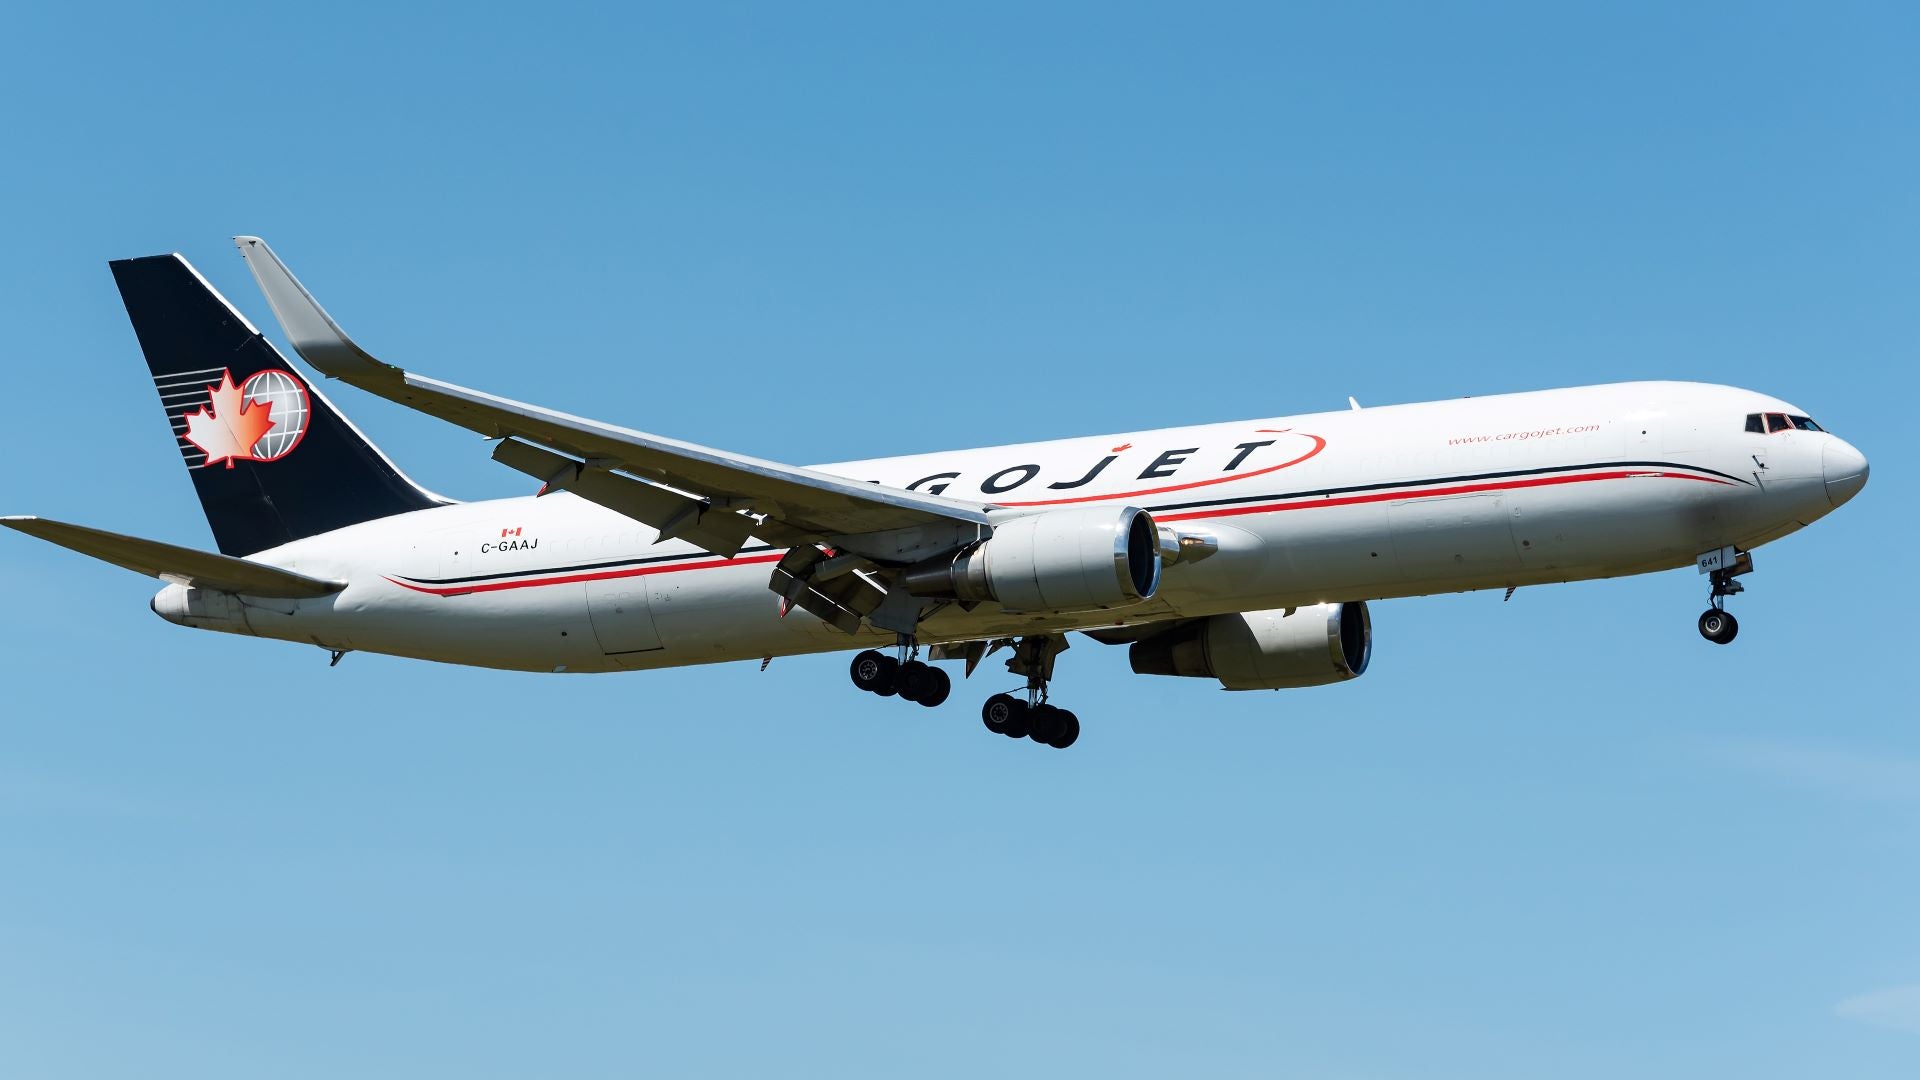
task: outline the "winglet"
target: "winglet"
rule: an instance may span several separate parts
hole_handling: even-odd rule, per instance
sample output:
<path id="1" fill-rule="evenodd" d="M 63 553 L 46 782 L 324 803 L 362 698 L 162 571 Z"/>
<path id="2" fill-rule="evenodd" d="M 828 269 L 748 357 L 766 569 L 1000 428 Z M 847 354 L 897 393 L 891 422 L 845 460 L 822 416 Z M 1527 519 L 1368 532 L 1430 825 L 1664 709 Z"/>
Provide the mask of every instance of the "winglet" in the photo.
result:
<path id="1" fill-rule="evenodd" d="M 373 376 L 399 375 L 401 370 L 377 360 L 358 346 L 314 299 L 260 237 L 235 236 L 234 241 L 294 349 L 313 366 L 328 376 L 352 381 Z"/>

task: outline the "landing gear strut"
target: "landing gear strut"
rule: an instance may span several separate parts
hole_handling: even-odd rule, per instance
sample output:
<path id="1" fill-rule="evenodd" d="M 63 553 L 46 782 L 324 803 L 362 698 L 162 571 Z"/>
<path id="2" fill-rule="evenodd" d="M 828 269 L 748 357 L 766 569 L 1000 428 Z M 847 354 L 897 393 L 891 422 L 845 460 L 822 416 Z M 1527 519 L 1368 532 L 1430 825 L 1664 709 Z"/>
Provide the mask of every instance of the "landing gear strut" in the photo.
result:
<path id="1" fill-rule="evenodd" d="M 901 655 L 897 658 L 872 649 L 862 651 L 853 658 L 849 671 L 851 679 L 857 688 L 883 697 L 898 696 L 903 699 L 927 707 L 937 706 L 946 700 L 951 690 L 951 680 L 945 671 L 917 659 L 918 647 L 905 640 L 898 647 Z"/>
<path id="2" fill-rule="evenodd" d="M 988 730 L 1013 738 L 1026 738 L 1061 750 L 1071 746 L 1079 736 L 1080 724 L 1073 712 L 1048 704 L 1047 699 L 1055 655 L 1067 647 L 1065 638 L 1042 634 L 1020 639 L 1007 665 L 1011 673 L 1027 675 L 1027 688 L 1023 695 L 1001 693 L 988 698 L 982 709 L 982 721 Z"/>
<path id="3" fill-rule="evenodd" d="M 1716 644 L 1726 645 L 1734 640 L 1740 628 L 1737 619 L 1725 609 L 1726 598 L 1746 591 L 1737 578 L 1753 570 L 1753 561 L 1750 553 L 1724 548 L 1719 552 L 1701 557 L 1700 564 L 1710 575 L 1710 608 L 1699 617 L 1698 630 L 1705 639 Z"/>

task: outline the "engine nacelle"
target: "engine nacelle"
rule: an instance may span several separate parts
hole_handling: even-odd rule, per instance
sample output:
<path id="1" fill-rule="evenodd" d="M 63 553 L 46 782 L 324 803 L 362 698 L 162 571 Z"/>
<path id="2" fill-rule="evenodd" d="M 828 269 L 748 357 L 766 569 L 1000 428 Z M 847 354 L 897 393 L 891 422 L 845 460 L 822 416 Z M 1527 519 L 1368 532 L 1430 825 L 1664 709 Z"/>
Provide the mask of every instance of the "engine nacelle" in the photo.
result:
<path id="1" fill-rule="evenodd" d="M 1135 673 L 1216 678 L 1230 690 L 1277 689 L 1324 685 L 1358 678 L 1368 667 L 1371 650 L 1371 619 L 1364 602 L 1303 606 L 1287 616 L 1281 609 L 1213 616 L 1134 643 L 1128 657 Z"/>
<path id="2" fill-rule="evenodd" d="M 1092 506 L 1042 512 L 997 523 L 990 539 L 907 568 L 902 579 L 912 595 L 971 601 L 998 601 L 1006 610 L 1020 612 L 1075 612 L 1127 606 L 1151 598 L 1158 587 L 1162 564 L 1158 529 L 1149 513 L 1137 507 Z"/>

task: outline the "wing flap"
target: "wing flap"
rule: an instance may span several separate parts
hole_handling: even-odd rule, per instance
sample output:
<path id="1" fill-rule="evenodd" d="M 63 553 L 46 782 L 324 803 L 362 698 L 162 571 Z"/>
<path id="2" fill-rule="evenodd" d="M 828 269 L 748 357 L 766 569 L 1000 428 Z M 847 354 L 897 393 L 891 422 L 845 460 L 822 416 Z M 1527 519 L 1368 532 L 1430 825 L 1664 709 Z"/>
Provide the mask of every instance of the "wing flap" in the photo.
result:
<path id="1" fill-rule="evenodd" d="M 657 529 L 661 540 L 679 537 L 717 554 L 732 558 L 756 531 L 765 532 L 751 516 L 713 506 L 710 500 L 694 498 L 552 452 L 514 438 L 500 440 L 492 456 L 497 461 L 544 482 L 547 491 L 565 490 Z"/>
<path id="2" fill-rule="evenodd" d="M 341 591 L 346 583 L 314 578 L 257 562 L 33 516 L 0 517 L 1 525 L 136 572 L 170 582 L 232 593 L 275 598 L 317 598 Z"/>

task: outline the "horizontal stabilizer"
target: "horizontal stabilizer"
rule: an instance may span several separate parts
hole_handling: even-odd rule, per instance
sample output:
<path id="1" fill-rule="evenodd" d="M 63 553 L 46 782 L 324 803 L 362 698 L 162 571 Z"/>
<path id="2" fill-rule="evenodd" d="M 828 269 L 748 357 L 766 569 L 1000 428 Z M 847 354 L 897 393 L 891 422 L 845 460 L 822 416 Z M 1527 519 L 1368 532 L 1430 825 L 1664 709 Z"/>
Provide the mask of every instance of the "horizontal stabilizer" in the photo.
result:
<path id="1" fill-rule="evenodd" d="M 340 591 L 346 583 L 322 580 L 242 559 L 32 516 L 0 517 L 2 525 L 127 569 L 173 583 L 233 593 L 276 598 L 316 598 Z"/>

